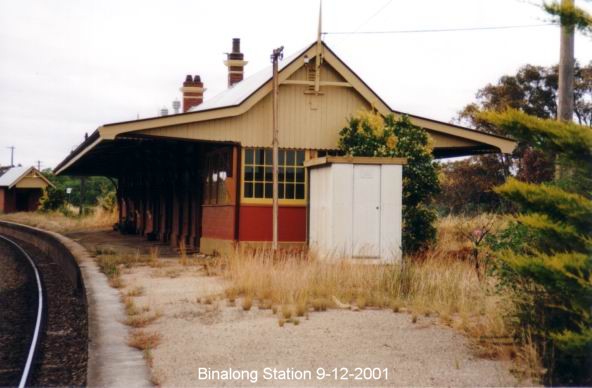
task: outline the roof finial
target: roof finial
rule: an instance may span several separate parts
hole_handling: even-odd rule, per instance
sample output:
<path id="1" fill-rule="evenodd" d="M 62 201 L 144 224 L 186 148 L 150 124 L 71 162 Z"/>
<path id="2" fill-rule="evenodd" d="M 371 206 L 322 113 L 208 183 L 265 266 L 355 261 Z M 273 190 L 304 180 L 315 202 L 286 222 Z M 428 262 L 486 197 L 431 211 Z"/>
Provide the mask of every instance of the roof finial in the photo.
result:
<path id="1" fill-rule="evenodd" d="M 319 11 L 318 28 L 317 39 L 317 43 L 320 44 L 322 35 L 322 0 L 320 0 L 319 3 Z"/>

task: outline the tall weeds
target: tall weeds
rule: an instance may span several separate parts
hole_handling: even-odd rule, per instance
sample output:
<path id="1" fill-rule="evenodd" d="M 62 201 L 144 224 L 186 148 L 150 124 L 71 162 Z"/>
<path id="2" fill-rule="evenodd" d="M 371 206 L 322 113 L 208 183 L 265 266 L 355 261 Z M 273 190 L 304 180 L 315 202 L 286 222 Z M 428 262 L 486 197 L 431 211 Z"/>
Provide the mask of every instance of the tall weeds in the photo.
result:
<path id="1" fill-rule="evenodd" d="M 107 212 L 98 206 L 90 214 L 82 216 L 67 216 L 59 212 L 23 212 L 4 214 L 0 215 L 1 220 L 9 221 L 24 224 L 43 229 L 61 233 L 75 231 L 97 229 L 111 227 L 117 220 L 117 212 Z"/>
<path id="2" fill-rule="evenodd" d="M 355 264 L 350 261 L 328 262 L 288 255 L 274 258 L 269 252 L 261 251 L 249 254 L 236 254 L 228 258 L 223 274 L 232 284 L 232 293 L 278 305 L 306 306 L 311 309 L 322 310 L 322 306 L 336 308 L 348 306 L 383 308 L 405 307 L 423 313 L 432 313 L 456 319 L 461 325 L 464 318 L 467 330 L 487 331 L 489 335 L 502 335 L 505 328 L 499 317 L 500 299 L 491 297 L 488 291 L 492 285 L 479 280 L 471 264 L 467 262 L 440 258 L 435 255 L 429 256 L 423 260 L 384 265 Z"/>

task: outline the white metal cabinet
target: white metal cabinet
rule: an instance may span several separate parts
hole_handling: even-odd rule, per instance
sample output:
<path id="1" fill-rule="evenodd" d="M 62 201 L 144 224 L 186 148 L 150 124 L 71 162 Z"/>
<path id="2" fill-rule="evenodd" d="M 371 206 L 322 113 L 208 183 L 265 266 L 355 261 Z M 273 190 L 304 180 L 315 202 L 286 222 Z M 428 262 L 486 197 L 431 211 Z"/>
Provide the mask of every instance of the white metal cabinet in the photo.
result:
<path id="1" fill-rule="evenodd" d="M 389 158 L 324 157 L 311 160 L 304 163 L 309 169 L 309 244 L 312 251 L 324 258 L 378 259 L 382 261 L 392 261 L 401 259 L 402 180 L 402 167 L 405 159 Z"/>

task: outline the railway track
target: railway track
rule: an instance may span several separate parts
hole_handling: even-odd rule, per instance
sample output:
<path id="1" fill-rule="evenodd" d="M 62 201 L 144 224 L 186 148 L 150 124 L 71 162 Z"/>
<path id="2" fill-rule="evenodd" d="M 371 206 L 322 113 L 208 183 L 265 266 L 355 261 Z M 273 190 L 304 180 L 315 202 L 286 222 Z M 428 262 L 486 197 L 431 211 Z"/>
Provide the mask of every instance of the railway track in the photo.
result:
<path id="1" fill-rule="evenodd" d="M 87 340 L 88 327 L 84 295 L 69 282 L 60 266 L 46 254 L 28 242 L 6 237 L 0 235 L 0 386 L 61 386 L 82 385 L 86 384 Z"/>

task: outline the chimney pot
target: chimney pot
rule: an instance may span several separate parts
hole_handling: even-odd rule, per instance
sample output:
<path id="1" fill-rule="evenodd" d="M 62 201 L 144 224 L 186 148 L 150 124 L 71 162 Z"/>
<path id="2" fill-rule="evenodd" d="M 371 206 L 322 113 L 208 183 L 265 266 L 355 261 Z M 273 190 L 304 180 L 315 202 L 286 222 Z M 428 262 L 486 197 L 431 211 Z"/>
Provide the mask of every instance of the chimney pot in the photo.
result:
<path id="1" fill-rule="evenodd" d="M 187 112 L 191 107 L 197 106 L 203 102 L 203 94 L 205 90 L 203 87 L 203 84 L 199 75 L 192 76 L 187 74 L 181 90 L 183 94 L 183 112 Z M 175 114 L 177 111 L 175 107 Z M 168 109 L 167 112 L 168 115 Z"/>
<path id="2" fill-rule="evenodd" d="M 243 80 L 244 72 L 244 66 L 248 63 L 244 59 L 244 55 L 240 51 L 240 38 L 233 38 L 232 43 L 232 52 L 226 54 L 228 59 L 224 62 L 228 69 L 228 86 L 230 87 L 239 82 Z"/>

